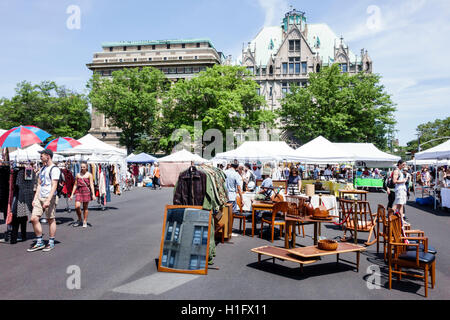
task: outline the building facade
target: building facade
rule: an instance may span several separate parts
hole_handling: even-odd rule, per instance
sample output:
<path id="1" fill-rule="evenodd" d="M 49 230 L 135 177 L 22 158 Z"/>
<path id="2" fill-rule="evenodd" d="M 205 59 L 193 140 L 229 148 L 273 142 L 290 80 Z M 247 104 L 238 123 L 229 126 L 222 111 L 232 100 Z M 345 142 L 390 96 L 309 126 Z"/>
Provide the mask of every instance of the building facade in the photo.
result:
<path id="1" fill-rule="evenodd" d="M 159 69 L 166 75 L 168 79 L 175 82 L 181 79 L 190 79 L 200 72 L 217 64 L 226 63 L 227 60 L 223 54 L 215 49 L 212 43 L 209 39 L 184 39 L 179 40 L 137 41 L 111 42 L 103 43 L 101 52 L 94 53 L 93 60 L 87 66 L 91 71 L 96 72 L 105 77 L 110 77 L 113 71 L 125 68 L 140 68 L 150 66 Z M 91 118 L 91 128 L 89 132 L 100 140 L 118 147 L 121 130 L 110 126 L 105 116 L 95 111 L 95 106 L 93 106 Z"/>
<path id="2" fill-rule="evenodd" d="M 354 73 L 363 72 L 372 72 L 372 61 L 366 50 L 362 49 L 360 55 L 355 55 L 345 43 L 342 37 L 338 38 L 327 24 L 307 24 L 305 13 L 294 9 L 286 13 L 281 26 L 274 26 L 264 27 L 253 40 L 243 47 L 240 64 L 246 67 L 254 76 L 260 87 L 259 94 L 265 97 L 269 109 L 274 110 L 280 107 L 280 101 L 289 90 L 289 86 L 293 83 L 299 86 L 306 86 L 310 73 L 319 72 L 322 67 L 338 63 L 341 68 L 342 72 Z"/>

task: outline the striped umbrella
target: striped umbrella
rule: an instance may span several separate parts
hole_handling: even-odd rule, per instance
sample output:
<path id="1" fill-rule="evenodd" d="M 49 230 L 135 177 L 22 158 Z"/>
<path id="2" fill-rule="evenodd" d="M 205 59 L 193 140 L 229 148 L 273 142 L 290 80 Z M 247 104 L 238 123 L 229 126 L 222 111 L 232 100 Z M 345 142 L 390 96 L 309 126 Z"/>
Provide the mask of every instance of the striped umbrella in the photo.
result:
<path id="1" fill-rule="evenodd" d="M 0 137 L 0 147 L 5 148 L 10 147 L 23 148 L 37 143 L 41 143 L 51 136 L 45 131 L 35 126 L 19 126 L 11 129 L 7 131 L 2 135 Z"/>
<path id="2" fill-rule="evenodd" d="M 60 137 L 49 142 L 45 147 L 45 149 L 49 149 L 53 151 L 53 152 L 57 152 L 65 150 L 70 149 L 79 145 L 81 145 L 81 143 L 74 139 L 69 137 Z"/>

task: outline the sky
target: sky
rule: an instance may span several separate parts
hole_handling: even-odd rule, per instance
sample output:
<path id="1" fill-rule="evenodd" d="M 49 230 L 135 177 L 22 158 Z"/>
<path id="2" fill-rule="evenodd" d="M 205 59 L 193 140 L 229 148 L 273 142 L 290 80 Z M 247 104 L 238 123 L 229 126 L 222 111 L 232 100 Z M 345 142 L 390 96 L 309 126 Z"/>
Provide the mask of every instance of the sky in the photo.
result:
<path id="1" fill-rule="evenodd" d="M 78 92 L 87 93 L 86 84 L 92 73 L 86 66 L 92 59 L 94 53 L 101 51 L 101 43 L 111 41 L 156 40 L 194 38 L 209 38 L 217 50 L 236 59 L 240 55 L 243 44 L 251 41 L 264 26 L 278 26 L 287 10 L 292 7 L 305 12 L 308 23 L 327 23 L 337 35 L 341 35 L 354 53 L 359 54 L 362 48 L 366 49 L 374 62 L 374 72 L 382 75 L 382 83 L 396 105 L 397 135 L 401 146 L 416 138 L 416 128 L 420 124 L 450 116 L 450 64 L 448 60 L 450 43 L 450 0 L 323 0 L 319 1 L 257 0 L 229 0 L 225 1 L 209 0 L 134 0 L 122 1 L 98 0 L 0 0 L 0 97 L 12 98 L 17 84 L 24 80 L 36 83 L 47 80 L 56 82 Z"/>

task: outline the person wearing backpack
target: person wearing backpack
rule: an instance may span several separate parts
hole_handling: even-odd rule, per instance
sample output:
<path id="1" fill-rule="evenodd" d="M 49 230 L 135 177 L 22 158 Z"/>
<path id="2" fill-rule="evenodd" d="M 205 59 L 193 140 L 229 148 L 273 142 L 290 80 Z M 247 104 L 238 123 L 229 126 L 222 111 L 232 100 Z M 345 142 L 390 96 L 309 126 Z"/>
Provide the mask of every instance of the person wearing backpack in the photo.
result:
<path id="1" fill-rule="evenodd" d="M 56 222 L 55 217 L 57 201 L 57 192 L 58 182 L 60 178 L 61 172 L 59 168 L 55 166 L 52 160 L 53 156 L 53 152 L 47 148 L 39 152 L 41 160 L 44 166 L 39 172 L 37 188 L 32 204 L 33 206 L 31 221 L 37 240 L 27 251 L 32 252 L 39 250 L 47 252 L 55 248 L 55 244 Z M 48 221 L 49 229 L 49 241 L 47 245 L 45 245 L 42 237 L 42 227 L 40 221 L 40 217 L 45 213 Z"/>
<path id="2" fill-rule="evenodd" d="M 395 201 L 395 185 L 393 182 L 393 173 L 395 172 L 391 171 L 393 172 L 388 172 L 384 180 L 383 187 L 386 191 L 388 195 L 388 203 L 387 207 L 388 209 L 390 208 L 392 209 L 394 201 Z"/>
<path id="3" fill-rule="evenodd" d="M 85 228 L 87 228 L 88 208 L 90 201 L 95 201 L 96 199 L 92 173 L 88 172 L 88 167 L 86 161 L 81 164 L 81 171 L 76 175 L 75 182 L 72 193 L 69 199 L 72 200 L 74 194 L 76 194 L 75 205 L 76 212 L 78 217 L 78 221 L 72 227 L 78 227 L 81 225 Z M 83 206 L 83 215 L 84 219 L 82 221 L 81 203 Z"/>

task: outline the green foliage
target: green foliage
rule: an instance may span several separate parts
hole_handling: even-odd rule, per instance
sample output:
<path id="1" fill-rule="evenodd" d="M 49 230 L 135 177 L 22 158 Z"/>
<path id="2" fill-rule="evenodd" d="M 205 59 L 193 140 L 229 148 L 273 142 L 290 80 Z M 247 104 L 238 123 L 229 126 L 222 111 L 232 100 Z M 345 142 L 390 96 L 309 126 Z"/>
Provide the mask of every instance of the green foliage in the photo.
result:
<path id="1" fill-rule="evenodd" d="M 16 95 L 9 99 L 4 98 L 0 100 L 0 128 L 7 129 L 21 125 L 34 125 L 44 130 L 53 135 L 50 139 L 55 138 L 60 136 L 67 137 L 79 138 L 87 134 L 90 127 L 90 118 L 88 100 L 84 95 L 73 92 L 62 86 L 58 86 L 55 82 L 41 82 L 40 84 L 34 85 L 29 82 L 23 81 L 16 86 Z"/>
<path id="2" fill-rule="evenodd" d="M 173 86 L 164 102 L 163 117 L 160 127 L 161 136 L 160 143 L 160 149 L 168 150 L 175 144 L 170 139 L 172 132 L 177 129 L 185 129 L 194 134 L 194 121 L 201 121 L 203 131 L 210 129 L 219 129 L 225 138 L 226 129 L 235 129 L 239 128 L 246 130 L 253 128 L 258 129 L 263 122 L 270 127 L 274 122 L 276 115 L 272 112 L 264 109 L 265 99 L 257 94 L 258 84 L 252 80 L 249 72 L 244 67 L 234 66 L 222 66 L 217 65 L 202 72 L 198 76 L 186 81 L 179 81 Z"/>
<path id="3" fill-rule="evenodd" d="M 336 64 L 330 67 L 323 67 L 319 73 L 310 74 L 309 83 L 306 88 L 291 86 L 291 90 L 282 101 L 279 113 L 284 129 L 289 130 L 302 145 L 320 135 L 334 142 L 371 142 L 381 149 L 386 150 L 388 146 L 388 136 L 393 126 L 396 122 L 393 114 L 396 110 L 390 97 L 384 90 L 384 86 L 379 84 L 380 75 L 360 73 L 352 76 L 347 73 L 341 73 L 339 66 Z"/>
<path id="4" fill-rule="evenodd" d="M 421 137 L 420 142 L 423 146 L 421 144 L 421 151 L 431 148 L 440 144 L 446 141 L 445 139 L 439 140 L 434 141 L 427 143 L 428 141 L 442 137 L 450 137 L 450 117 L 443 119 L 438 119 L 434 121 L 419 125 L 416 130 Z M 407 150 L 414 153 L 418 151 L 418 140 L 416 139 L 407 143 Z"/>
<path id="5" fill-rule="evenodd" d="M 120 143 L 126 146 L 129 153 L 137 148 L 141 139 L 147 135 L 153 137 L 156 133 L 157 118 L 161 109 L 160 100 L 168 89 L 169 85 L 165 76 L 160 70 L 149 67 L 140 68 L 118 70 L 112 73 L 112 78 L 103 78 L 96 74 L 93 75 L 88 84 L 90 91 L 89 98 L 95 110 L 105 115 L 111 125 L 123 130 L 120 139 Z"/>

